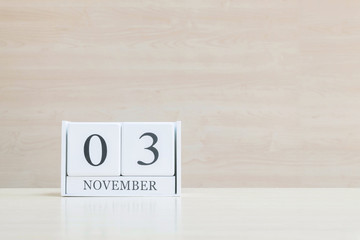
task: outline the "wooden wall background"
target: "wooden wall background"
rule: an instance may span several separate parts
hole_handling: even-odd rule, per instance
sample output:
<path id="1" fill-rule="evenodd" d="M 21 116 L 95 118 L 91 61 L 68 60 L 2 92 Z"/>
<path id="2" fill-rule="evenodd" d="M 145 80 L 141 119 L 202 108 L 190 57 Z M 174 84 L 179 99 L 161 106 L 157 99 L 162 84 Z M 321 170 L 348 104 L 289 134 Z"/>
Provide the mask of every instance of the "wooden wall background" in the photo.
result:
<path id="1" fill-rule="evenodd" d="M 0 5 L 0 187 L 60 187 L 60 134 L 61 120 L 80 121 L 183 121 L 183 187 L 360 187 L 360 2 L 340 0 L 332 1 L 270 1 L 254 0 L 232 1 L 199 0 L 171 1 L 29 0 L 1 0 Z"/>

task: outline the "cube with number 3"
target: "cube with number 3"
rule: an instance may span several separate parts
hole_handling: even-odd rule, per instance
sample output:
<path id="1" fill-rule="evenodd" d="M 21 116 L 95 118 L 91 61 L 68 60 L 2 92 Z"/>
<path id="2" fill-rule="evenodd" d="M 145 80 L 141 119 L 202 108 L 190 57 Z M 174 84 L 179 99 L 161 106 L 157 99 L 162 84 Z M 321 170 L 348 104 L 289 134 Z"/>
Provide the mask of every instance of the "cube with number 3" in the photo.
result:
<path id="1" fill-rule="evenodd" d="M 123 143 L 122 154 L 122 173 L 125 177 L 127 175 L 170 176 L 174 175 L 175 159 L 175 133 L 174 129 L 175 125 L 174 123 L 124 123 L 122 130 L 123 131 L 122 138 Z"/>

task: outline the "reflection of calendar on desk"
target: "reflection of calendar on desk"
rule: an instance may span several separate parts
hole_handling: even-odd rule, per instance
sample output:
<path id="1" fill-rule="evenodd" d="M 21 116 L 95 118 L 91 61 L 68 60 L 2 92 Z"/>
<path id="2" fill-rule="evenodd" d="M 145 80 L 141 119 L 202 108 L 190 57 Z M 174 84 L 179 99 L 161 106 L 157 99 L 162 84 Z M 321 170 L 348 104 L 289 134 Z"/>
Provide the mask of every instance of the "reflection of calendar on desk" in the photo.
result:
<path id="1" fill-rule="evenodd" d="M 181 122 L 74 122 L 64 121 L 62 125 L 62 155 L 61 188 L 63 196 L 178 196 L 181 192 Z"/>

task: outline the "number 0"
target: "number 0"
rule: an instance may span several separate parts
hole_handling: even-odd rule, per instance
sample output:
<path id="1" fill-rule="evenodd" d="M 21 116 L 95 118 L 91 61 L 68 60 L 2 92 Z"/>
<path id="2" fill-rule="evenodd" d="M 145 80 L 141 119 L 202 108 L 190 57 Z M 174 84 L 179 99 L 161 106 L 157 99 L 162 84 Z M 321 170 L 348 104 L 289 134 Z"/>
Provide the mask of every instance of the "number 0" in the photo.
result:
<path id="1" fill-rule="evenodd" d="M 107 155 L 107 146 L 105 141 L 104 138 L 97 134 L 92 134 L 94 135 L 90 135 L 86 140 L 84 146 L 84 155 L 86 160 L 90 165 L 94 166 L 98 166 L 104 163 L 105 160 Z M 94 164 L 91 160 L 89 152 L 89 147 L 91 138 L 95 136 L 98 137 L 100 139 L 102 151 L 101 161 L 97 164 Z"/>

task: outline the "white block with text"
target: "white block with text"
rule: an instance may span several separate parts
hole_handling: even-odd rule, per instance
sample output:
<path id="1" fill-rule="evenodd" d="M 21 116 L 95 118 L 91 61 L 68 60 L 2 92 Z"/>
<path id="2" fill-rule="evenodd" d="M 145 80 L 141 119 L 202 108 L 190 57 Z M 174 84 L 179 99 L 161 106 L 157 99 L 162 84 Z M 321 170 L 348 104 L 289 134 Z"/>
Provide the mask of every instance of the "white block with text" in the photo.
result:
<path id="1" fill-rule="evenodd" d="M 72 122 L 62 121 L 62 137 L 61 192 L 62 196 L 179 196 L 181 191 L 181 122 L 161 122 L 157 123 L 149 122 L 144 123 L 138 122 L 130 123 L 112 122 L 108 123 L 82 122 Z"/>
<path id="2" fill-rule="evenodd" d="M 116 176 L 120 175 L 120 169 L 121 161 L 118 160 L 121 158 L 120 152 L 121 138 L 121 123 L 69 123 L 68 127 L 67 144 L 67 176 Z"/>
<path id="3" fill-rule="evenodd" d="M 150 176 L 173 176 L 175 167 L 175 124 L 167 122 L 165 123 L 124 123 L 122 129 L 122 175 L 127 176 L 139 175 Z"/>

